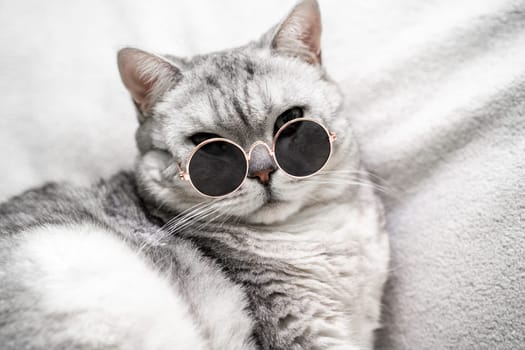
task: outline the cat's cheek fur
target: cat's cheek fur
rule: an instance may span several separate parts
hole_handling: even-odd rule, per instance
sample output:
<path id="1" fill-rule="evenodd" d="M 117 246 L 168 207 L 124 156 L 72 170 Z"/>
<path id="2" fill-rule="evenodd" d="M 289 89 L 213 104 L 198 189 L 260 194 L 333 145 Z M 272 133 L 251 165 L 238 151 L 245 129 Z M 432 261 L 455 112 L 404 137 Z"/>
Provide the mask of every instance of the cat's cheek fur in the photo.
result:
<path id="1" fill-rule="evenodd" d="M 17 298 L 24 298 L 24 294 L 39 295 L 34 299 L 34 308 L 42 311 L 36 316 L 42 319 L 31 321 L 49 330 L 39 345 L 37 336 L 34 340 L 34 345 L 46 347 L 46 344 L 84 344 L 89 347 L 104 348 L 113 346 L 123 349 L 137 350 L 144 349 L 185 349 L 192 350 L 207 349 L 206 342 L 194 322 L 187 307 L 168 279 L 160 275 L 121 240 L 102 228 L 87 224 L 71 226 L 46 226 L 32 229 L 21 234 L 18 240 L 18 246 L 13 253 L 7 276 L 18 280 L 24 292 L 19 292 Z M 55 324 L 63 324 L 66 317 L 68 326 L 53 330 Z M 27 322 L 32 318 L 29 313 L 22 321 Z M 23 332 L 24 324 L 19 324 L 19 332 Z"/>
<path id="2" fill-rule="evenodd" d="M 140 159 L 136 164 L 136 172 L 139 183 L 145 195 L 154 197 L 156 201 L 160 204 L 184 210 L 193 205 L 202 202 L 206 200 L 193 189 L 188 181 L 183 181 L 179 178 L 177 166 L 173 159 L 168 153 L 157 150 L 151 150 L 140 157 Z M 181 201 L 180 193 L 188 193 L 185 197 L 185 201 Z"/>

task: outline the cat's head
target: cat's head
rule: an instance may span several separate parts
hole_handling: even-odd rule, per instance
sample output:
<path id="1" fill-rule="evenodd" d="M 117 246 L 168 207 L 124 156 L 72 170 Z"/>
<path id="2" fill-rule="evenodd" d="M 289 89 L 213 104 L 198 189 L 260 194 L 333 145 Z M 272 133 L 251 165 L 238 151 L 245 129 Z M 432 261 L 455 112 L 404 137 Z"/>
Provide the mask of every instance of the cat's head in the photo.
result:
<path id="1" fill-rule="evenodd" d="M 358 161 L 348 119 L 341 114 L 342 96 L 337 86 L 327 75 L 321 63 L 321 49 L 320 44 L 321 24 L 318 3 L 314 0 L 304 0 L 296 5 L 287 17 L 259 40 L 238 48 L 182 59 L 167 55 L 160 56 L 129 48 L 120 51 L 118 57 L 119 68 L 123 82 L 130 92 L 138 112 L 140 125 L 136 135 L 140 153 L 137 165 L 137 173 L 140 186 L 162 206 L 179 211 L 184 210 L 203 202 L 210 202 L 215 215 L 231 216 L 254 223 L 269 223 L 284 220 L 310 203 L 330 200 L 340 195 L 344 184 L 341 180 L 341 174 L 350 169 L 356 169 Z M 294 179 L 277 169 L 271 173 L 269 183 L 263 184 L 258 177 L 249 177 L 237 191 L 228 196 L 218 199 L 204 198 L 187 182 L 179 178 L 179 166 L 184 168 L 189 155 L 198 143 L 214 135 L 232 140 L 247 151 L 254 142 L 261 140 L 270 145 L 277 128 L 290 119 L 302 116 L 313 118 L 325 125 L 328 130 L 337 132 L 338 139 L 334 144 L 332 156 L 322 172 L 308 179 Z"/>

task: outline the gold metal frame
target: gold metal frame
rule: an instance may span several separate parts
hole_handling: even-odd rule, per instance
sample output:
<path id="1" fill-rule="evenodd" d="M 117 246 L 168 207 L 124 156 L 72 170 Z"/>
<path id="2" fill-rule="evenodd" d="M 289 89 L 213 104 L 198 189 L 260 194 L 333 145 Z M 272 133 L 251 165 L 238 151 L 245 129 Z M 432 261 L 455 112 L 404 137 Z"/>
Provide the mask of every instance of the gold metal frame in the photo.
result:
<path id="1" fill-rule="evenodd" d="M 189 181 L 192 187 L 200 194 L 205 197 L 212 198 L 221 198 L 227 196 L 236 191 L 243 185 L 247 177 L 249 169 L 249 162 L 251 158 L 252 151 L 259 145 L 266 147 L 270 155 L 279 169 L 283 171 L 288 176 L 292 178 L 299 179 L 307 178 L 315 175 L 323 170 L 331 157 L 333 150 L 333 142 L 337 139 L 336 132 L 331 132 L 322 124 L 318 121 L 311 118 L 302 117 L 291 120 L 284 124 L 277 132 L 272 141 L 272 147 L 262 140 L 258 140 L 251 145 L 247 154 L 245 151 L 240 145 L 226 138 L 213 138 L 203 141 L 194 148 L 188 157 L 186 161 L 185 171 L 181 168 L 180 164 L 177 164 L 179 171 L 179 176 L 181 180 Z M 193 185 L 189 171 L 189 165 L 194 154 L 207 143 L 221 141 L 229 143 L 235 146 L 242 151 L 246 161 L 246 172 L 239 186 L 227 194 L 219 196 L 211 196 L 201 192 Z M 276 141 L 279 136 L 286 127 L 298 121 L 311 121 L 321 126 L 326 133 L 328 137 L 330 145 L 330 152 L 324 164 L 315 172 L 306 176 L 295 176 L 290 174 L 283 169 L 278 162 L 275 156 L 275 147 Z"/>

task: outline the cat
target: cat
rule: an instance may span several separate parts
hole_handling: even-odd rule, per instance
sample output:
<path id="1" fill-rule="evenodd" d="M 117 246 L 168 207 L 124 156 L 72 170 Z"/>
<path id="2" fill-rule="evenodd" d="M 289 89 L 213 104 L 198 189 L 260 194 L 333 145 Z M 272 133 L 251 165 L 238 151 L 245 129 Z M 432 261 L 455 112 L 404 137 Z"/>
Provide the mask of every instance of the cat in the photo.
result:
<path id="1" fill-rule="evenodd" d="M 133 48 L 122 49 L 118 55 L 119 71 L 135 105 L 139 123 L 136 138 L 140 153 L 134 172 L 122 172 L 85 188 L 65 183 L 53 183 L 26 192 L 0 205 L 0 346 L 3 350 L 20 349 L 212 349 L 216 350 L 257 349 L 372 349 L 375 329 L 379 327 L 380 301 L 387 274 L 389 248 L 382 207 L 362 163 L 348 116 L 344 113 L 342 92 L 323 68 L 320 43 L 321 21 L 316 0 L 303 0 L 279 23 L 260 38 L 241 47 L 188 58 L 157 55 Z M 246 149 L 259 139 L 270 145 L 276 131 L 286 122 L 303 117 L 313 118 L 338 135 L 330 159 L 320 173 L 304 179 L 291 178 L 269 163 L 265 178 L 253 173 L 236 192 L 221 198 L 205 198 L 188 183 L 180 178 L 182 166 L 195 147 L 211 137 L 226 137 Z"/>

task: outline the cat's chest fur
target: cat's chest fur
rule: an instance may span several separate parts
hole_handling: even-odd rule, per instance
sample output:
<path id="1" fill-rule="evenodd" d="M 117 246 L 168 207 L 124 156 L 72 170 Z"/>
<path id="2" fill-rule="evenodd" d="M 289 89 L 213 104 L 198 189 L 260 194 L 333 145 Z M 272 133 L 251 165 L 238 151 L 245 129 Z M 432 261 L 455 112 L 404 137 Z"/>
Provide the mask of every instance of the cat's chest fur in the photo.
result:
<path id="1" fill-rule="evenodd" d="M 242 286 L 249 299 L 251 312 L 255 319 L 254 336 L 262 349 L 335 349 L 370 348 L 373 341 L 373 331 L 378 325 L 382 286 L 386 277 L 388 258 L 388 241 L 382 225 L 381 210 L 371 192 L 365 191 L 364 197 L 357 207 L 355 203 L 312 206 L 285 223 L 268 227 L 250 226 L 225 227 L 223 231 L 216 229 L 191 234 L 192 238 L 208 256 L 215 258 L 230 278 Z"/>
<path id="2" fill-rule="evenodd" d="M 190 227 L 161 244 L 155 244 L 159 226 L 151 221 L 134 190 L 135 184 L 131 176 L 122 174 L 91 189 L 53 186 L 31 191 L 0 207 L 0 230 L 3 234 L 0 244 L 0 314 L 9 321 L 10 327 L 0 327 L 0 339 L 11 339 L 3 344 L 6 349 L 20 349 L 29 344 L 36 348 L 72 348 L 72 344 L 96 344 L 98 348 L 150 349 L 289 349 L 371 349 L 373 329 L 377 326 L 382 286 L 386 277 L 388 257 L 388 241 L 382 227 L 381 209 L 372 193 L 364 188 L 350 201 L 308 207 L 283 224 L 266 226 L 224 224 Z M 36 337 L 31 326 L 40 325 L 46 336 Z"/>

